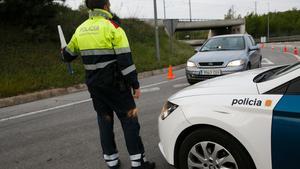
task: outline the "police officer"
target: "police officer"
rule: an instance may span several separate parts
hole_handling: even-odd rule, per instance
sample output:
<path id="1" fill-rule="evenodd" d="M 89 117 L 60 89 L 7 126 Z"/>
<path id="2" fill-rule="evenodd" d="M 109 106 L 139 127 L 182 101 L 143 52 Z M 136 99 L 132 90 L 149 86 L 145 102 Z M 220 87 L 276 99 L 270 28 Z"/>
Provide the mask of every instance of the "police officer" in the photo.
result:
<path id="1" fill-rule="evenodd" d="M 140 88 L 137 76 L 136 68 L 133 62 L 129 45 L 128 40 L 124 31 L 120 26 L 118 22 L 114 21 L 110 9 L 110 4 L 109 0 L 86 0 L 86 6 L 90 9 L 89 14 L 89 19 L 80 25 L 77 29 L 71 40 L 63 52 L 65 62 L 70 62 L 80 55 L 82 59 L 86 72 L 86 83 L 92 99 L 94 107 L 97 113 L 102 148 L 104 159 L 110 169 L 118 169 L 120 166 L 119 156 L 115 142 L 113 130 L 114 116 L 114 111 L 121 122 L 125 138 L 128 151 L 130 155 L 131 165 L 132 169 L 155 169 L 155 164 L 146 160 L 144 153 L 144 147 L 139 133 L 140 127 L 137 116 L 137 110 L 134 98 L 139 98 L 141 94 Z"/>

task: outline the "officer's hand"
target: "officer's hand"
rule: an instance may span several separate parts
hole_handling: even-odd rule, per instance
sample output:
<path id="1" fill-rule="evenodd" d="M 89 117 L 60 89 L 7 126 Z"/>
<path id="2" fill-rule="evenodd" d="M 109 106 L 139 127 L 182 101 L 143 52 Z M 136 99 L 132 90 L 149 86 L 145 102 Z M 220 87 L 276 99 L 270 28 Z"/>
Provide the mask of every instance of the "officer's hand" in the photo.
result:
<path id="1" fill-rule="evenodd" d="M 66 47 L 63 48 L 62 47 L 60 51 L 61 55 L 61 60 L 62 62 L 66 62 L 64 58 L 64 51 Z"/>
<path id="2" fill-rule="evenodd" d="M 133 109 L 128 112 L 128 117 L 130 118 L 134 118 L 138 116 L 138 109 L 136 108 Z"/>
<path id="3" fill-rule="evenodd" d="M 141 92 L 140 88 L 138 89 L 134 89 L 133 93 L 133 97 L 136 99 L 139 99 L 140 95 L 141 97 Z"/>

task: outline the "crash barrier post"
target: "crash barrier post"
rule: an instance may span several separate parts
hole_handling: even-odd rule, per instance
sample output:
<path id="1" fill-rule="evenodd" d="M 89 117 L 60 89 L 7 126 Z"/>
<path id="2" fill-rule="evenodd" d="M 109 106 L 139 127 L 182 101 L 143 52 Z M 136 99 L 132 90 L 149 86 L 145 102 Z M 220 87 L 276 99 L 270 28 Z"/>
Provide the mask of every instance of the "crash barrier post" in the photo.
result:
<path id="1" fill-rule="evenodd" d="M 297 47 L 295 47 L 294 50 L 294 55 L 299 55 L 299 51 Z"/>
<path id="2" fill-rule="evenodd" d="M 286 45 L 284 48 L 284 53 L 287 53 L 288 51 Z"/>

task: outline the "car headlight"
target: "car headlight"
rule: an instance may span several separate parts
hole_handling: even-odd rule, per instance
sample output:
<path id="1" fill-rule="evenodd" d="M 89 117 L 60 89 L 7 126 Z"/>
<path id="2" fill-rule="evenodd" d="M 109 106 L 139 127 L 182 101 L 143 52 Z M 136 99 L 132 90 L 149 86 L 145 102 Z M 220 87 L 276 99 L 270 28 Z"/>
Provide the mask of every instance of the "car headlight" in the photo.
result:
<path id="1" fill-rule="evenodd" d="M 230 63 L 226 66 L 231 67 L 240 66 L 244 64 L 245 64 L 245 60 L 237 60 L 229 62 Z"/>
<path id="2" fill-rule="evenodd" d="M 196 67 L 196 64 L 194 62 L 188 61 L 187 63 L 187 67 Z"/>
<path id="3" fill-rule="evenodd" d="M 178 108 L 178 105 L 175 104 L 168 101 L 168 102 L 165 103 L 161 112 L 161 119 L 163 120 L 167 118 L 172 112 Z"/>

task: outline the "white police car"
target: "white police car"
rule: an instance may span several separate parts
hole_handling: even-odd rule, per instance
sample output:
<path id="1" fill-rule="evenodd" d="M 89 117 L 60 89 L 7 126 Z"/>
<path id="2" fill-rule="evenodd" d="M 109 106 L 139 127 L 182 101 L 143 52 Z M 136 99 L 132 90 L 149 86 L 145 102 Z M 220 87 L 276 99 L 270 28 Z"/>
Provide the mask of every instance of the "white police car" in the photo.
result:
<path id="1" fill-rule="evenodd" d="M 234 74 L 202 82 L 181 91 L 169 98 L 162 111 L 159 121 L 159 130 L 160 140 L 159 147 L 162 153 L 168 162 L 180 169 L 300 169 L 300 163 L 300 115 L 300 62 L 290 66 L 283 66 L 263 68 Z"/>

